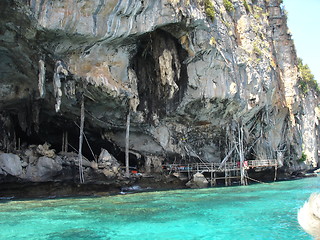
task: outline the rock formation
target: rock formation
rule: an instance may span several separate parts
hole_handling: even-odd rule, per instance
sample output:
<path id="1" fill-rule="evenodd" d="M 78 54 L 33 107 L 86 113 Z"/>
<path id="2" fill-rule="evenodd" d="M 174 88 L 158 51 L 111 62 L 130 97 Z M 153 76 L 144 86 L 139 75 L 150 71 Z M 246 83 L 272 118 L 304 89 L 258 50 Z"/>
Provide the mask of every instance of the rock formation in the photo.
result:
<path id="1" fill-rule="evenodd" d="M 295 48 L 287 27 L 286 17 L 280 0 L 231 0 L 233 8 L 227 7 L 222 0 L 102 0 L 75 1 L 5 0 L 0 2 L 1 14 L 0 56 L 1 82 L 0 95 L 0 148 L 6 153 L 25 150 L 28 145 L 49 142 L 56 153 L 67 150 L 76 152 L 78 146 L 81 98 L 83 94 L 86 115 L 84 131 L 86 140 L 83 153 L 92 162 L 104 147 L 120 164 L 124 166 L 126 115 L 131 111 L 129 152 L 131 165 L 148 172 L 161 172 L 162 163 L 199 160 L 219 163 L 238 143 L 237 137 L 241 128 L 243 132 L 244 158 L 249 159 L 280 159 L 287 171 L 294 171 L 300 166 L 305 169 L 318 166 L 318 133 L 317 96 L 311 91 L 306 95 L 300 94 L 298 86 L 299 77 Z M 40 179 L 45 175 L 53 179 L 56 173 L 61 172 L 65 166 L 52 156 L 39 157 L 34 161 L 30 155 L 26 174 L 30 180 Z M 90 171 L 101 170 L 105 176 L 119 177 L 119 166 L 112 161 L 104 161 L 105 154 L 101 155 L 97 166 L 90 163 Z M 16 157 L 7 157 L 1 159 L 0 171 L 20 177 L 21 168 Z M 238 159 L 238 153 L 233 151 L 229 158 Z M 306 157 L 303 164 L 299 161 L 304 153 Z M 98 166 L 102 164 L 112 164 L 103 169 Z"/>

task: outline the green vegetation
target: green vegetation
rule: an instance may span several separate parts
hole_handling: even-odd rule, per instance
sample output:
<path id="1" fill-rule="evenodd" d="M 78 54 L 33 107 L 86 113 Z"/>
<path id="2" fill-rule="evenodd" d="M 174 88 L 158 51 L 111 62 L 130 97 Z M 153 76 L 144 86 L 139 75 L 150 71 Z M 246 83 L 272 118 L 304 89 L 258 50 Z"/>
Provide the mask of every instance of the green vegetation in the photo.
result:
<path id="1" fill-rule="evenodd" d="M 214 7 L 211 1 L 212 0 L 205 0 L 204 4 L 205 6 L 205 10 L 207 17 L 209 17 L 213 22 L 215 18 L 215 12 Z"/>
<path id="2" fill-rule="evenodd" d="M 299 162 L 303 162 L 307 160 L 307 156 L 303 151 L 300 159 L 298 159 Z"/>
<path id="3" fill-rule="evenodd" d="M 247 12 L 248 13 L 252 13 L 252 10 L 250 4 L 249 6 L 246 0 L 243 0 L 243 3 L 245 8 Z"/>
<path id="4" fill-rule="evenodd" d="M 235 9 L 232 3 L 228 0 L 223 0 L 223 2 L 225 9 L 229 12 L 231 12 L 235 10 Z"/>
<path id="5" fill-rule="evenodd" d="M 306 95 L 308 92 L 308 91 L 312 90 L 318 95 L 320 95 L 320 90 L 319 86 L 307 64 L 303 64 L 303 62 L 301 58 L 298 58 L 298 71 L 300 72 L 301 76 L 301 77 L 298 81 L 298 86 L 302 94 Z"/>

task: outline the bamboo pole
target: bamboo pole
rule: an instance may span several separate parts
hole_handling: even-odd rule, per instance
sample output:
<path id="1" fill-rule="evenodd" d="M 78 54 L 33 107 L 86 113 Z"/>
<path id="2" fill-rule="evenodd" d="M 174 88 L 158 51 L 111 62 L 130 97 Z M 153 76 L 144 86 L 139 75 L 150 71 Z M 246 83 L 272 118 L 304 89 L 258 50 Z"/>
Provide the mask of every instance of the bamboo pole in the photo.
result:
<path id="1" fill-rule="evenodd" d="M 85 133 L 83 133 L 84 138 L 86 142 L 93 157 L 96 162 L 98 162 L 98 160 L 94 154 L 94 153 L 88 140 Z M 79 128 L 80 128 L 78 124 L 74 121 L 75 125 Z"/>
<path id="2" fill-rule="evenodd" d="M 65 142 L 64 140 L 65 144 L 64 151 L 67 152 L 68 152 L 68 132 L 65 132 Z"/>
<path id="3" fill-rule="evenodd" d="M 228 159 L 231 155 L 235 148 L 234 146 L 225 157 L 222 161 L 219 166 L 219 169 L 223 169 L 222 168 L 226 163 Z"/>
<path id="4" fill-rule="evenodd" d="M 130 126 L 130 109 L 127 116 L 126 128 L 125 145 L 125 157 L 126 173 L 126 177 L 129 177 L 130 176 L 129 169 L 129 142 Z"/>
<path id="5" fill-rule="evenodd" d="M 225 185 L 226 186 L 228 186 L 227 177 L 228 176 L 227 171 L 227 167 L 228 166 L 224 165 L 225 166 L 224 171 Z"/>
<path id="6" fill-rule="evenodd" d="M 16 137 L 16 133 L 14 130 L 14 136 L 13 140 L 14 144 L 14 151 L 18 150 L 17 149 L 17 142 Z"/>
<path id="7" fill-rule="evenodd" d="M 247 185 L 247 182 L 245 176 L 244 159 L 243 139 L 243 128 L 238 122 L 238 140 L 239 148 L 238 150 L 240 162 L 240 179 L 241 185 Z"/>
<path id="8" fill-rule="evenodd" d="M 82 93 L 81 100 L 81 111 L 80 124 L 80 128 L 79 145 L 79 173 L 80 183 L 84 183 L 84 179 L 82 163 L 82 154 L 83 136 L 84 122 L 85 118 L 84 113 L 84 96 Z"/>
<path id="9" fill-rule="evenodd" d="M 212 188 L 213 184 L 213 164 L 211 161 L 211 165 L 210 178 L 210 185 Z"/>
<path id="10" fill-rule="evenodd" d="M 62 137 L 62 144 L 61 149 L 62 147 L 61 151 L 64 152 L 65 152 L 65 132 L 63 132 Z"/>

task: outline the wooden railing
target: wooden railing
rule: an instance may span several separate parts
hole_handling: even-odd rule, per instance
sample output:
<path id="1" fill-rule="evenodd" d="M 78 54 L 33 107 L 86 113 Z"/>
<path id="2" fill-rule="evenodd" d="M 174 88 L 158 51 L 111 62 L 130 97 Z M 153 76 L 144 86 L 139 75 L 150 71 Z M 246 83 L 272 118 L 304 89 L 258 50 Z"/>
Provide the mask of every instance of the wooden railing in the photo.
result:
<path id="1" fill-rule="evenodd" d="M 211 163 L 201 163 L 179 164 L 172 164 L 164 165 L 163 168 L 170 171 L 177 172 L 217 172 L 235 170 L 240 170 L 240 162 L 227 162 L 221 167 L 220 168 L 220 163 L 213 162 Z M 275 159 L 268 159 L 264 160 L 247 160 L 243 162 L 243 164 L 244 168 L 249 169 L 247 168 L 264 167 L 276 167 L 277 165 L 277 160 Z"/>
<path id="2" fill-rule="evenodd" d="M 268 159 L 264 160 L 248 160 L 247 163 L 248 167 L 254 168 L 255 167 L 260 167 L 277 166 L 278 164 L 277 159 Z"/>

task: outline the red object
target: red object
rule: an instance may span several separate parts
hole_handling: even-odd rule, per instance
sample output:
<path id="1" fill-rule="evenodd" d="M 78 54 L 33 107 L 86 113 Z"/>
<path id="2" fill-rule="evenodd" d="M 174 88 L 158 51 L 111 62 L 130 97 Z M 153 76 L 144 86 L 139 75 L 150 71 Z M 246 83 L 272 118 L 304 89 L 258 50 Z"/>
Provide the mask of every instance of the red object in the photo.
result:
<path id="1" fill-rule="evenodd" d="M 137 174 L 139 172 L 135 170 L 130 171 L 134 174 Z"/>

